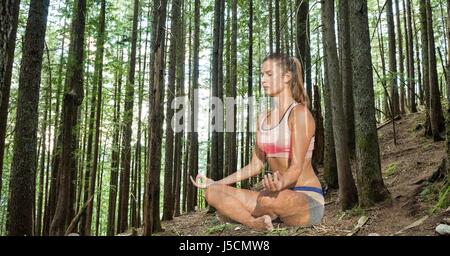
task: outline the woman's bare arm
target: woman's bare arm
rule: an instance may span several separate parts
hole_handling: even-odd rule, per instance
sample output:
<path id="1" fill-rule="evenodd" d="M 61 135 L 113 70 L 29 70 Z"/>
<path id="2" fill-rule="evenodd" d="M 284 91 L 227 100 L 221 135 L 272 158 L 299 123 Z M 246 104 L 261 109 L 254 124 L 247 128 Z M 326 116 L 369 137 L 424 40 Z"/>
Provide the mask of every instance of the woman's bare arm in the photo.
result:
<path id="1" fill-rule="evenodd" d="M 264 162 L 265 158 L 265 154 L 259 149 L 257 144 L 256 144 L 253 151 L 252 156 L 250 163 L 245 166 L 234 173 L 220 180 L 215 182 L 215 184 L 220 184 L 227 185 L 236 183 L 243 180 L 247 179 L 260 173 L 262 169 Z"/>

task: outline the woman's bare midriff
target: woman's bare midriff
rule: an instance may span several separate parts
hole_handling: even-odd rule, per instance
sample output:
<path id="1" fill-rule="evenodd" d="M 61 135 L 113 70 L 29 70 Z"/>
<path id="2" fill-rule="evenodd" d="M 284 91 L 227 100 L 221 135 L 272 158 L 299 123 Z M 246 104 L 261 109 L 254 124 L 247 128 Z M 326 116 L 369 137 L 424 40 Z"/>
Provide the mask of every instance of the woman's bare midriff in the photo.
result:
<path id="1" fill-rule="evenodd" d="M 305 159 L 304 166 L 303 164 L 303 169 L 295 185 L 296 186 L 309 186 L 321 188 L 321 185 L 314 171 L 311 163 L 311 159 Z M 288 169 L 289 165 L 289 159 L 285 158 L 274 158 L 272 157 L 267 159 L 269 165 L 272 172 L 279 171 L 281 175 L 284 175 Z"/>

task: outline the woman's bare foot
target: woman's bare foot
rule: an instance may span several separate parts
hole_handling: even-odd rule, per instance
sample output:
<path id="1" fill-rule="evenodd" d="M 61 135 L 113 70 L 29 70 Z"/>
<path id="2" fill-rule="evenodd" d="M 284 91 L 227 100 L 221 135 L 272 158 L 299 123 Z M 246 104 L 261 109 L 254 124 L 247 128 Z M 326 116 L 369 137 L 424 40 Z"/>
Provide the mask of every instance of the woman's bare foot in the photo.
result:
<path id="1" fill-rule="evenodd" d="M 272 231 L 273 229 L 272 220 L 270 216 L 268 215 L 263 215 L 263 216 L 256 218 L 250 223 L 250 227 L 260 230 L 268 231 Z"/>

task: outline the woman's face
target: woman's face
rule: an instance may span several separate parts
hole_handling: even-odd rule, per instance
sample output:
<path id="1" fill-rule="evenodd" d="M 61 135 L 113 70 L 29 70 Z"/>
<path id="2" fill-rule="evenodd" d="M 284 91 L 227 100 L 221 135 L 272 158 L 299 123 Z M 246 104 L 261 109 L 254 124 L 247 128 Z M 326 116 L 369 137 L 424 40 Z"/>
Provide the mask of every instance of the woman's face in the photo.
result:
<path id="1" fill-rule="evenodd" d="M 285 89 L 288 88 L 290 77 L 289 73 L 285 73 L 278 64 L 278 63 L 270 59 L 265 61 L 262 65 L 261 70 L 261 85 L 266 95 L 271 96 L 276 96 Z"/>

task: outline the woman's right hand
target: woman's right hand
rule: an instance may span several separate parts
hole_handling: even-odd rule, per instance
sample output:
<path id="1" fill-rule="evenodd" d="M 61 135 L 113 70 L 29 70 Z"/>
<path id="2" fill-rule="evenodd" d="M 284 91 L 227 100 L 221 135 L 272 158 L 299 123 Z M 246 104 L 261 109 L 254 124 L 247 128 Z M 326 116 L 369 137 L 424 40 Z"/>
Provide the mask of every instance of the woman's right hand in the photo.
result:
<path id="1" fill-rule="evenodd" d="M 194 180 L 191 175 L 190 177 L 192 184 L 198 188 L 204 189 L 211 185 L 215 183 L 215 181 L 201 174 L 198 174 L 195 180 Z"/>

